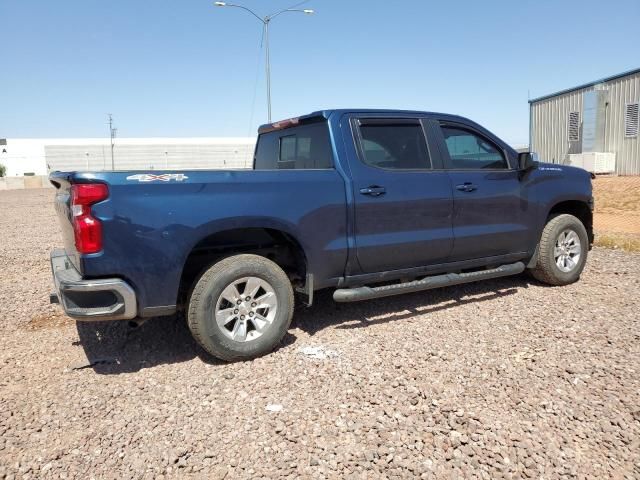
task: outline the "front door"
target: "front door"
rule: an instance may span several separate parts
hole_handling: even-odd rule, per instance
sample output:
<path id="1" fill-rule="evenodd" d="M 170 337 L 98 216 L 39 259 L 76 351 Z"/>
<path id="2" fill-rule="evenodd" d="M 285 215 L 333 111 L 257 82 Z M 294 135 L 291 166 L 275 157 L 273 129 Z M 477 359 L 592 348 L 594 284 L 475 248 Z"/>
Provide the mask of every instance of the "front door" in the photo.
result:
<path id="1" fill-rule="evenodd" d="M 452 214 L 453 200 L 450 182 L 446 172 L 434 168 L 433 159 L 439 162 L 439 155 L 431 155 L 426 139 L 423 121 L 417 118 L 384 118 L 358 117 L 343 125 L 344 138 L 354 139 L 352 151 L 348 154 L 354 200 L 354 224 L 357 259 L 362 272 L 369 273 L 415 267 L 445 262 L 452 249 Z"/>
<path id="2" fill-rule="evenodd" d="M 445 167 L 451 180 L 454 198 L 453 219 L 454 241 L 450 261 L 457 261 L 520 253 L 524 257 L 530 248 L 535 219 L 534 202 L 529 200 L 530 188 L 527 183 L 521 182 L 518 171 L 510 165 L 506 150 L 488 136 L 469 125 L 443 122 L 440 130 Z"/>

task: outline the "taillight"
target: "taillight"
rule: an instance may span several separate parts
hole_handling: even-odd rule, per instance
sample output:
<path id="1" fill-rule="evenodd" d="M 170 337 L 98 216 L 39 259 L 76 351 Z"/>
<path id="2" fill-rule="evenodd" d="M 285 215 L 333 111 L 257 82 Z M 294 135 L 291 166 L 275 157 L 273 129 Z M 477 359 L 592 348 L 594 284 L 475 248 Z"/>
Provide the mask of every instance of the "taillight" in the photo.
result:
<path id="1" fill-rule="evenodd" d="M 100 220 L 92 216 L 91 205 L 108 198 L 109 192 L 106 184 L 96 183 L 98 184 L 76 184 L 71 186 L 71 204 L 72 218 L 76 248 L 79 253 L 84 254 L 96 253 L 102 250 L 102 226 Z"/>

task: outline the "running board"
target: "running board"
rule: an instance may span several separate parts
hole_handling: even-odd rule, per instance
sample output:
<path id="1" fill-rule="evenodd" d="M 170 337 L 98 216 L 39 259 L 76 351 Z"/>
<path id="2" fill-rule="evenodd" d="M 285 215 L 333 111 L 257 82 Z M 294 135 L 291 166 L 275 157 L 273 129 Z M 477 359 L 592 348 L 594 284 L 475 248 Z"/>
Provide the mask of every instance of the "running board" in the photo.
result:
<path id="1" fill-rule="evenodd" d="M 449 286 L 519 274 L 525 270 L 525 265 L 521 261 L 516 263 L 503 265 L 496 268 L 465 273 L 451 273 L 427 277 L 421 280 L 412 281 L 404 283 L 374 287 L 369 287 L 365 286 L 356 288 L 338 289 L 334 291 L 333 296 L 334 301 L 339 302 L 352 302 L 379 298 Z"/>

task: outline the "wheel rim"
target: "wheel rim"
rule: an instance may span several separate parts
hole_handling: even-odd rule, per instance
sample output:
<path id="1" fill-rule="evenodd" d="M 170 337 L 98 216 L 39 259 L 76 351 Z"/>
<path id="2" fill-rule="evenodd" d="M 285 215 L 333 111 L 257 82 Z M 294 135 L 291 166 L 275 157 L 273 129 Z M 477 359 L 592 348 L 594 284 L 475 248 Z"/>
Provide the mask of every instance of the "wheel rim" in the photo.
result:
<path id="1" fill-rule="evenodd" d="M 576 232 L 570 229 L 568 229 L 561 232 L 557 239 L 554 249 L 554 257 L 557 267 L 564 273 L 570 272 L 576 268 L 579 263 L 581 257 L 582 251 L 580 239 Z"/>
<path id="2" fill-rule="evenodd" d="M 231 339 L 238 342 L 247 342 L 257 339 L 265 333 L 274 321 L 277 312 L 278 304 L 277 298 L 274 288 L 266 281 L 257 277 L 243 277 L 227 285 L 218 298 L 215 310 L 215 317 L 216 323 L 222 332 Z"/>

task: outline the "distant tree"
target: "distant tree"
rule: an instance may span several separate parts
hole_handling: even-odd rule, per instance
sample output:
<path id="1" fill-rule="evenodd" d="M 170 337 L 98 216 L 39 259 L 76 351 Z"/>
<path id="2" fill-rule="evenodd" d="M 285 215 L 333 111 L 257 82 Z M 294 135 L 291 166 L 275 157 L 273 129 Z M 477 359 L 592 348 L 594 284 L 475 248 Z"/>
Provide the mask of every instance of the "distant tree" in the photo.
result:
<path id="1" fill-rule="evenodd" d="M 4 165 L 0 164 L 0 177 L 4 177 L 6 174 L 6 167 Z"/>

